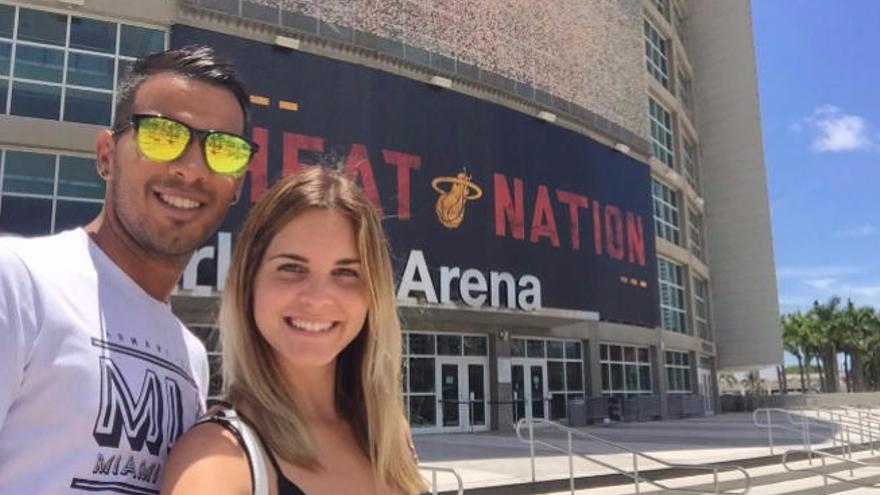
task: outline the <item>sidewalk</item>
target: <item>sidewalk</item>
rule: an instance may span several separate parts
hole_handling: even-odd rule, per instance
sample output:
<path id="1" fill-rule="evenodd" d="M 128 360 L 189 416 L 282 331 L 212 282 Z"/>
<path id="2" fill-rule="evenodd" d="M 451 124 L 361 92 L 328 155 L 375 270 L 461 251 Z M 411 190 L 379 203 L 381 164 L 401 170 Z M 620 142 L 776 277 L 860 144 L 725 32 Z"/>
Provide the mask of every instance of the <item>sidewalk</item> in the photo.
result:
<path id="1" fill-rule="evenodd" d="M 657 457 L 666 462 L 687 464 L 732 461 L 766 456 L 770 454 L 766 429 L 754 426 L 751 413 L 730 413 L 711 417 L 636 423 L 622 423 L 583 427 L 578 430 Z M 455 469 L 463 477 L 465 489 L 531 483 L 531 464 L 528 445 L 518 441 L 514 432 L 452 434 L 417 435 L 415 441 L 421 464 Z M 569 460 L 567 455 L 545 448 L 536 448 L 535 481 L 568 479 Z M 632 456 L 596 442 L 574 438 L 573 450 L 578 453 L 598 455 L 599 459 L 628 470 L 632 470 Z M 787 448 L 799 448 L 803 439 L 795 432 L 774 431 L 775 454 L 779 454 Z M 611 470 L 579 458 L 574 458 L 575 477 L 611 474 Z M 567 440 L 562 434 L 536 430 L 536 438 L 564 448 Z M 450 475 L 439 474 L 438 486 L 441 491 L 454 489 L 456 485 Z M 830 430 L 814 432 L 825 436 L 814 441 L 814 448 L 831 447 Z M 639 459 L 639 470 L 658 469 L 661 465 Z"/>

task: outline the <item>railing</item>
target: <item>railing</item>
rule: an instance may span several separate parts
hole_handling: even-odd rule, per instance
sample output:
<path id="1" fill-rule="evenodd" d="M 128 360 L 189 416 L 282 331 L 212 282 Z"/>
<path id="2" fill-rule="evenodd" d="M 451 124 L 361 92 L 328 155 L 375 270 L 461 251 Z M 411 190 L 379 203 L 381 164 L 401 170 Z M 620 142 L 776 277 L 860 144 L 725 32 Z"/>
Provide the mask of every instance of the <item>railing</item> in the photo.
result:
<path id="1" fill-rule="evenodd" d="M 724 495 L 745 495 L 751 490 L 751 479 L 747 471 L 738 466 L 723 464 L 690 464 L 670 463 L 648 454 L 643 453 L 613 442 L 547 420 L 523 418 L 516 425 L 516 433 L 520 441 L 530 444 L 532 482 L 536 482 L 535 459 L 535 444 L 568 454 L 570 490 L 572 495 L 575 493 L 574 467 L 573 465 L 575 456 L 606 468 L 633 480 L 635 493 L 639 495 L 641 482 L 645 482 L 662 490 L 689 493 Z M 713 491 L 684 488 L 673 488 L 652 479 L 643 477 L 639 470 L 639 459 L 659 464 L 667 468 L 698 471 L 711 473 L 713 477 Z M 623 469 L 596 457 L 573 452 L 573 436 L 589 440 L 631 454 L 632 458 L 632 470 Z M 565 433 L 567 438 L 567 447 L 563 448 L 544 441 L 536 440 L 534 435 L 535 425 L 550 427 Z M 732 491 L 720 490 L 719 472 L 738 471 L 742 473 L 745 486 L 742 491 Z M 522 427 L 528 425 L 528 438 L 523 438 Z"/>
<path id="2" fill-rule="evenodd" d="M 876 483 L 865 483 L 853 478 L 854 474 L 853 466 L 873 468 L 880 468 L 880 463 L 873 463 L 855 460 L 848 458 L 821 451 L 790 450 L 782 454 L 782 463 L 785 469 L 790 472 L 809 472 L 823 477 L 823 493 L 828 494 L 828 479 L 864 488 L 880 489 L 880 484 Z M 789 454 L 805 454 L 811 462 L 814 455 L 821 459 L 821 470 L 812 468 L 794 469 L 788 465 L 788 458 Z M 846 464 L 849 468 L 850 478 L 844 478 L 830 472 L 826 463 L 826 459 L 833 459 Z"/>
<path id="3" fill-rule="evenodd" d="M 799 434 L 801 437 L 803 449 L 807 451 L 812 451 L 812 437 L 818 435 L 810 430 L 810 425 L 818 426 L 815 422 L 811 422 L 804 411 L 794 411 L 778 408 L 761 408 L 753 411 L 753 424 L 758 427 L 767 429 L 768 439 L 768 443 L 770 451 L 770 455 L 775 455 L 775 445 L 773 433 L 776 429 L 791 432 Z M 787 418 L 787 423 L 778 423 L 774 424 L 773 419 L 775 413 L 783 415 Z M 832 441 L 836 447 L 836 437 L 832 434 Z M 766 422 L 762 423 L 760 418 L 765 418 Z"/>
<path id="4" fill-rule="evenodd" d="M 419 465 L 418 468 L 423 471 L 431 471 L 431 495 L 438 495 L 438 490 L 437 479 L 438 473 L 444 473 L 453 475 L 457 483 L 457 491 L 458 495 L 464 495 L 464 486 L 462 478 L 453 468 L 449 468 Z"/>
<path id="5" fill-rule="evenodd" d="M 768 443 L 771 455 L 775 454 L 774 430 L 780 430 L 798 433 L 801 437 L 803 451 L 812 451 L 813 441 L 816 437 L 822 439 L 826 438 L 816 433 L 814 429 L 823 429 L 828 430 L 832 446 L 837 447 L 839 442 L 841 447 L 851 455 L 853 445 L 852 436 L 858 436 L 860 443 L 869 443 L 873 453 L 874 450 L 874 438 L 880 435 L 880 416 L 869 415 L 863 410 L 855 408 L 813 409 L 790 410 L 777 408 L 760 408 L 753 411 L 753 422 L 755 426 L 767 429 Z M 774 423 L 774 414 L 783 415 L 788 422 Z M 867 436 L 868 442 L 864 442 Z M 825 419 L 822 414 L 827 415 Z"/>

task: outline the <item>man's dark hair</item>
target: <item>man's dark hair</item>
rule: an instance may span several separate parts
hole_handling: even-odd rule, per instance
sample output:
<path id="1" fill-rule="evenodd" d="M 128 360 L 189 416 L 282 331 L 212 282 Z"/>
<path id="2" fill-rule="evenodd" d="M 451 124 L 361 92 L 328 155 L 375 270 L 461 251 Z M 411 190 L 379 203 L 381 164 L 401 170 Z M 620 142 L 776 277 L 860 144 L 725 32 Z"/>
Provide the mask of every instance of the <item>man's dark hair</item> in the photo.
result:
<path id="1" fill-rule="evenodd" d="M 152 54 L 140 58 L 132 66 L 119 85 L 116 100 L 116 111 L 112 129 L 119 131 L 129 125 L 132 117 L 132 107 L 138 88 L 148 77 L 165 72 L 176 74 L 219 86 L 232 92 L 241 107 L 244 117 L 244 132 L 247 133 L 249 129 L 248 95 L 243 84 L 239 79 L 231 62 L 216 55 L 212 48 L 204 45 L 190 45 L 179 48 Z"/>

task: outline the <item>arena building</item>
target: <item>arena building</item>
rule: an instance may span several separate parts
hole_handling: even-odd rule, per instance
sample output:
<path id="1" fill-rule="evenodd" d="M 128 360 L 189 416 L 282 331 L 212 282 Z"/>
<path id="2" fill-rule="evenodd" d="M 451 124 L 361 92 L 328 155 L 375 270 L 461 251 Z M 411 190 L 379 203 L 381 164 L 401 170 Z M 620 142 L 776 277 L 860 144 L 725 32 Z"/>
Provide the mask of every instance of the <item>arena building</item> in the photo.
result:
<path id="1" fill-rule="evenodd" d="M 100 210 L 103 186 L 94 168 L 94 136 L 112 121 L 114 88 L 129 64 L 142 53 L 193 43 L 208 43 L 237 64 L 248 85 L 253 109 L 253 139 L 262 146 L 247 175 L 243 196 L 217 234 L 195 254 L 173 299 L 175 310 L 216 352 L 215 314 L 237 229 L 250 206 L 278 176 L 329 158 L 355 177 L 385 216 L 399 280 L 398 298 L 405 327 L 403 393 L 412 427 L 419 433 L 508 429 L 519 416 L 543 417 L 578 424 L 588 419 L 634 420 L 711 413 L 718 408 L 716 372 L 778 364 L 782 355 L 749 1 L 619 0 L 510 1 L 480 0 L 253 0 L 38 0 L 0 4 L 0 230 L 22 235 L 48 234 L 85 223 Z"/>

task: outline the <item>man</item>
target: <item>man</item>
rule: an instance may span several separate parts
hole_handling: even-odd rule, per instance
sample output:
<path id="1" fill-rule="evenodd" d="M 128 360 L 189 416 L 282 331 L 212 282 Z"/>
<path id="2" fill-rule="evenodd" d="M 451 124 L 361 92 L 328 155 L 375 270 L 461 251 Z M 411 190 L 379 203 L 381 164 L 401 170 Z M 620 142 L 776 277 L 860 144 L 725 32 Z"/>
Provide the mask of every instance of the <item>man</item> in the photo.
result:
<path id="1" fill-rule="evenodd" d="M 157 494 L 165 456 L 173 443 L 203 411 L 209 378 L 205 349 L 171 312 L 168 299 L 192 252 L 214 232 L 238 196 L 243 174 L 257 146 L 246 139 L 247 96 L 229 64 L 216 58 L 211 48 L 188 47 L 152 55 L 138 61 L 119 91 L 113 130 L 103 130 L 96 139 L 97 169 L 107 185 L 104 206 L 98 217 L 85 227 L 38 239 L 0 239 L 0 493 L 37 495 L 92 492 L 136 494 Z"/>

